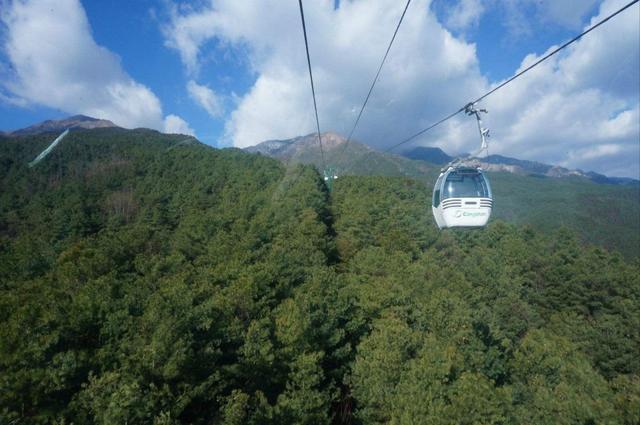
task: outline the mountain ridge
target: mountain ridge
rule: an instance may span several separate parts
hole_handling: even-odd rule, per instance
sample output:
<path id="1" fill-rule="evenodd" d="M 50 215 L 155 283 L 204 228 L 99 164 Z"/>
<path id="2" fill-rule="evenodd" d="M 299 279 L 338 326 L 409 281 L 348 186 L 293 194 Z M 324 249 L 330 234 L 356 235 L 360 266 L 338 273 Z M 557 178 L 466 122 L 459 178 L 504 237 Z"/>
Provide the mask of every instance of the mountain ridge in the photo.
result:
<path id="1" fill-rule="evenodd" d="M 640 186 L 640 181 L 634 178 L 610 176 L 592 171 L 585 171 L 578 169 L 570 169 L 556 165 L 547 164 L 535 161 L 523 160 L 498 154 L 494 154 L 480 159 L 480 166 L 488 171 L 556 178 L 581 177 L 599 184 L 609 184 L 625 186 Z M 317 166 L 323 165 L 321 159 L 313 157 L 320 152 L 316 132 L 288 139 L 271 139 L 243 149 L 248 152 L 258 153 L 289 162 L 313 163 Z M 111 121 L 79 114 L 58 120 L 46 120 L 27 127 L 9 132 L 0 131 L 1 137 L 12 137 L 80 129 L 109 128 L 120 128 Z M 322 132 L 323 149 L 326 150 L 325 160 L 332 166 L 339 157 L 348 154 L 352 157 L 359 155 L 386 155 L 363 143 L 351 140 L 349 152 L 343 151 L 332 152 L 339 146 L 345 145 L 346 139 L 336 131 Z M 448 163 L 455 158 L 437 147 L 418 146 L 395 154 L 385 154 L 440 166 Z M 349 171 L 358 160 L 344 166 L 338 165 L 339 172 Z M 412 168 L 403 163 L 400 168 Z"/>
<path id="2" fill-rule="evenodd" d="M 543 163 L 536 161 L 524 160 L 497 154 L 493 154 L 482 158 L 478 158 L 480 165 L 484 170 L 491 171 L 502 171 L 516 174 L 527 175 L 534 175 L 557 178 L 570 177 L 580 177 L 588 179 L 599 184 L 632 185 L 640 185 L 640 180 L 623 177 L 608 176 L 591 171 L 586 172 L 580 169 L 570 169 L 560 166 Z M 400 154 L 411 159 L 423 161 L 438 165 L 444 165 L 452 161 L 455 157 L 449 155 L 440 148 L 436 147 L 415 147 Z"/>
<path id="3" fill-rule="evenodd" d="M 57 120 L 46 120 L 27 127 L 10 132 L 0 133 L 2 135 L 11 137 L 20 136 L 33 135 L 52 132 L 59 132 L 68 129 L 72 130 L 75 129 L 113 128 L 119 127 L 111 121 L 103 119 L 95 118 L 80 114 Z"/>
<path id="4" fill-rule="evenodd" d="M 592 171 L 584 171 L 580 169 L 570 169 L 561 166 L 542 163 L 535 161 L 523 160 L 496 154 L 479 159 L 484 169 L 495 171 L 509 171 L 514 173 L 536 175 L 555 178 L 574 177 L 579 177 L 588 179 L 595 183 L 602 184 L 627 185 L 636 185 L 640 184 L 639 180 L 631 178 L 608 176 Z M 510 167 L 512 171 L 506 169 Z"/>
<path id="5" fill-rule="evenodd" d="M 542 165 L 551 175 L 521 171 L 516 165 L 506 164 L 499 166 L 487 162 L 480 165 L 486 168 L 495 197 L 493 219 L 524 225 L 528 224 L 549 232 L 563 225 L 577 231 L 587 241 L 604 245 L 609 248 L 617 248 L 624 252 L 637 254 L 639 249 L 637 231 L 640 227 L 640 192 L 637 184 L 604 184 L 580 173 L 560 173 L 556 167 Z M 342 143 L 324 150 L 326 161 L 336 168 L 338 180 L 366 176 L 408 177 L 423 183 L 425 192 L 429 194 L 443 165 L 420 160 L 413 160 L 404 156 L 379 152 L 352 140 L 342 156 Z M 323 167 L 316 135 L 312 134 L 303 137 L 260 144 L 247 150 L 278 159 L 288 167 L 295 163 L 314 164 L 319 170 Z M 430 214 L 430 206 L 426 205 L 425 213 Z"/>
<path id="6" fill-rule="evenodd" d="M 570 169 L 560 166 L 495 154 L 482 158 L 478 158 L 480 166 L 485 170 L 495 172 L 503 172 L 522 175 L 533 175 L 537 177 L 564 178 L 578 177 L 586 179 L 598 184 L 608 184 L 626 186 L 640 186 L 640 180 L 631 178 L 608 176 L 591 171 L 585 171 L 578 169 Z M 317 166 L 322 166 L 320 158 L 315 156 L 320 153 L 316 132 L 303 136 L 299 136 L 289 139 L 276 139 L 268 140 L 246 148 L 247 152 L 258 153 L 289 162 L 313 163 Z M 416 147 L 396 154 L 380 152 L 362 143 L 352 140 L 348 147 L 350 156 L 356 154 L 374 157 L 382 156 L 387 158 L 398 157 L 421 162 L 440 167 L 452 161 L 455 157 L 448 154 L 438 147 Z M 344 159 L 337 155 L 347 155 L 346 151 L 338 150 L 334 152 L 338 146 L 344 145 L 346 139 L 338 133 L 329 131 L 322 134 L 323 147 L 325 151 L 325 159 L 329 166 L 334 166 L 331 160 Z M 350 171 L 357 173 L 358 169 L 353 165 L 360 165 L 361 158 L 353 160 L 348 167 L 339 167 L 339 172 Z"/>

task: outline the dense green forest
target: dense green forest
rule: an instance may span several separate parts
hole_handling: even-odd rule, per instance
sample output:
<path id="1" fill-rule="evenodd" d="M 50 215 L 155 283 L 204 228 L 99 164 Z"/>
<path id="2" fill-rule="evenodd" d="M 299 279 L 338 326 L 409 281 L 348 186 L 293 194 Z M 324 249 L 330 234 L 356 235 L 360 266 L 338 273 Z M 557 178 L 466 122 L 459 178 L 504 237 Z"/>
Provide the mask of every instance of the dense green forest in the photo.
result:
<path id="1" fill-rule="evenodd" d="M 285 166 L 279 161 L 234 149 L 215 150 L 181 136 L 138 130 L 111 129 L 73 132 L 45 160 L 32 169 L 26 166 L 51 139 L 45 136 L 0 139 L 0 424 L 504 424 L 640 424 L 640 261 L 583 241 L 572 229 L 547 230 L 495 220 L 485 229 L 437 231 L 430 213 L 430 190 L 420 180 L 398 177 L 353 176 L 338 179 L 330 194 L 313 166 Z"/>
<path id="2" fill-rule="evenodd" d="M 573 230 L 581 240 L 620 252 L 628 259 L 640 257 L 640 185 L 625 186 L 610 184 L 600 184 L 580 176 L 562 177 L 548 177 L 544 175 L 486 171 L 491 183 L 495 199 L 492 217 L 514 224 L 528 224 L 545 233 L 558 230 L 563 227 Z M 345 145 L 346 140 L 334 133 L 324 133 L 326 162 L 334 167 L 339 175 L 401 176 L 422 182 L 429 191 L 433 186 L 443 165 L 420 160 L 414 160 L 388 152 L 380 152 L 355 141 Z M 288 148 L 280 150 L 260 149 L 260 145 L 247 149 L 283 160 L 288 164 L 299 163 L 312 164 L 321 170 L 324 164 L 315 133 L 301 139 L 287 140 Z M 336 138 L 344 143 L 335 143 Z"/>

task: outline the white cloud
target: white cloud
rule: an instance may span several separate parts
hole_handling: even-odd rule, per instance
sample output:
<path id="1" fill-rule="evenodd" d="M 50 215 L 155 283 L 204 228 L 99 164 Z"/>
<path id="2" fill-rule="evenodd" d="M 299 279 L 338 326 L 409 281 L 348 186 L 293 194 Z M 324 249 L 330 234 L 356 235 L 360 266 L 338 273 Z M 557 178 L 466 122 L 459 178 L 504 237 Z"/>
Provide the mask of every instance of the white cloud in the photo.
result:
<path id="1" fill-rule="evenodd" d="M 447 27 L 457 30 L 463 30 L 469 27 L 476 26 L 478 23 L 485 9 L 485 8 L 481 0 L 459 0 L 448 13 L 446 19 L 446 23 Z"/>
<path id="2" fill-rule="evenodd" d="M 527 38 L 533 36 L 535 31 L 546 31 L 549 25 L 557 25 L 574 30 L 579 30 L 583 22 L 583 17 L 590 11 L 599 0 L 502 0 L 489 2 L 487 8 L 492 8 L 500 11 L 502 15 L 501 23 L 507 30 L 512 43 L 514 38 Z"/>
<path id="3" fill-rule="evenodd" d="M 184 64 L 190 73 L 194 73 L 198 67 L 200 45 L 215 35 L 215 31 L 210 23 L 214 16 L 212 12 L 206 11 L 199 13 L 189 13 L 185 15 L 180 14 L 177 7 L 173 7 L 172 13 L 173 25 L 171 28 L 164 28 L 166 39 L 165 45 L 178 51 Z"/>
<path id="4" fill-rule="evenodd" d="M 190 135 L 195 137 L 195 133 L 188 123 L 180 117 L 172 114 L 171 114 L 164 118 L 164 125 L 163 130 L 165 133 L 176 134 L 181 134 Z"/>
<path id="5" fill-rule="evenodd" d="M 582 23 L 582 19 L 587 12 L 599 1 L 597 0 L 582 0 L 578 1 L 572 0 L 531 0 L 538 8 L 543 20 L 549 21 L 574 29 L 579 29 Z"/>
<path id="6" fill-rule="evenodd" d="M 599 158 L 603 156 L 609 156 L 619 154 L 622 150 L 622 146 L 614 144 L 605 144 L 593 147 L 589 147 L 582 149 L 579 151 L 570 151 L 569 154 L 570 157 L 575 157 L 580 160 L 589 160 Z"/>
<path id="7" fill-rule="evenodd" d="M 626 169 L 625 175 L 638 175 L 638 137 L 638 30 L 636 5 L 610 23 L 594 31 L 578 43 L 488 98 L 484 104 L 491 112 L 485 119 L 493 135 L 492 152 L 603 172 Z M 202 9 L 183 12 L 174 9 L 171 22 L 165 29 L 166 44 L 178 51 L 188 72 L 194 71 L 213 44 L 244 51 L 256 80 L 252 87 L 240 97 L 236 108 L 228 117 L 225 128 L 229 143 L 242 148 L 269 139 L 292 137 L 314 131 L 312 104 L 297 4 L 272 0 L 235 1 L 231 0 L 210 1 Z M 481 94 L 491 86 L 479 72 L 475 45 L 454 36 L 438 21 L 430 8 L 430 0 L 415 0 L 411 5 L 355 136 L 373 146 L 386 147 L 423 128 Z M 305 12 L 322 129 L 348 133 L 404 6 L 394 0 L 342 1 L 336 10 L 329 0 L 305 2 Z M 460 115 L 417 140 L 418 144 L 439 146 L 451 153 L 474 151 L 479 144 L 474 120 Z M 472 25 L 482 12 L 476 3 L 462 1 L 459 24 Z M 620 145 L 619 151 L 607 155 L 599 162 L 581 153 L 598 151 L 600 145 Z M 594 22 L 622 5 L 622 0 L 606 0 Z M 543 3 L 539 7 L 548 19 L 553 19 L 554 5 Z M 572 16 L 583 16 L 589 2 L 574 9 Z M 522 69 L 539 57 L 531 54 L 523 60 Z M 518 9 L 525 18 L 525 5 Z"/>
<path id="8" fill-rule="evenodd" d="M 191 98 L 207 112 L 212 118 L 219 118 L 224 113 L 223 108 L 222 101 L 214 91 L 205 85 L 200 85 L 191 79 L 187 85 L 187 90 Z"/>
<path id="9" fill-rule="evenodd" d="M 109 120 L 123 127 L 148 127 L 158 129 L 163 129 L 163 120 L 161 102 L 149 88 L 135 81 L 123 70 L 119 57 L 96 43 L 93 39 L 89 22 L 82 6 L 78 0 L 40 0 L 34 1 L 15 0 L 1 2 L 0 20 L 5 27 L 2 36 L 2 55 L 11 65 L 11 70 L 3 73 L 3 80 L 0 85 L 5 93 L 1 96 L 4 100 L 20 106 L 37 104 L 61 110 L 73 114 L 79 113 Z"/>
<path id="10" fill-rule="evenodd" d="M 313 131 L 314 122 L 298 4 L 278 1 L 238 1 L 223 0 L 210 3 L 205 9 L 174 15 L 170 26 L 165 29 L 167 45 L 177 49 L 188 71 L 198 68 L 198 60 L 214 40 L 233 48 L 245 49 L 252 69 L 257 75 L 254 85 L 242 97 L 226 123 L 226 137 L 236 146 L 248 146 L 270 138 L 290 137 Z M 356 135 L 361 140 L 380 146 L 401 134 L 409 132 L 433 117 L 445 107 L 453 108 L 470 94 L 479 93 L 487 84 L 479 74 L 474 47 L 454 37 L 441 26 L 430 12 L 428 0 L 417 0 L 412 3 Z M 378 0 L 370 2 L 344 0 L 336 10 L 331 2 L 305 2 L 307 24 L 322 129 L 348 132 L 403 9 L 403 5 L 394 0 Z"/>
<path id="11" fill-rule="evenodd" d="M 565 52 L 555 56 L 488 98 L 485 104 L 491 112 L 487 120 L 494 136 L 493 150 L 497 152 L 609 174 L 613 174 L 625 170 L 623 175 L 639 177 L 640 153 L 637 148 L 640 137 L 640 122 L 639 109 L 640 83 L 639 74 L 640 52 L 639 48 L 640 32 L 637 19 L 638 7 L 634 10 L 630 10 L 614 18 L 610 25 L 604 25 L 571 46 Z M 598 15 L 593 18 L 590 26 L 625 4 L 618 0 L 604 2 Z M 531 55 L 522 62 L 521 69 L 538 59 L 535 55 Z M 609 149 L 614 145 L 620 147 L 614 152 Z M 593 153 L 602 153 L 599 159 Z"/>

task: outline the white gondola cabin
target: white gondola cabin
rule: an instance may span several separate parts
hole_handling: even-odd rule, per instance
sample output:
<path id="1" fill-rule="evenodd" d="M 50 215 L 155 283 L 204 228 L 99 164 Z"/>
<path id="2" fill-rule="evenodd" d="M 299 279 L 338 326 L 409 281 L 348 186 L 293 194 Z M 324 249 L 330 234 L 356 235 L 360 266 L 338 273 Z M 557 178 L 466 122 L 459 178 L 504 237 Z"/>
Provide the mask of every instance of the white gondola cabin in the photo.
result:
<path id="1" fill-rule="evenodd" d="M 482 227 L 486 225 L 490 217 L 493 204 L 492 194 L 489 182 L 479 167 L 457 166 L 459 167 L 449 167 L 440 174 L 434 188 L 432 203 L 432 209 L 436 223 L 440 229 L 454 227 Z"/>

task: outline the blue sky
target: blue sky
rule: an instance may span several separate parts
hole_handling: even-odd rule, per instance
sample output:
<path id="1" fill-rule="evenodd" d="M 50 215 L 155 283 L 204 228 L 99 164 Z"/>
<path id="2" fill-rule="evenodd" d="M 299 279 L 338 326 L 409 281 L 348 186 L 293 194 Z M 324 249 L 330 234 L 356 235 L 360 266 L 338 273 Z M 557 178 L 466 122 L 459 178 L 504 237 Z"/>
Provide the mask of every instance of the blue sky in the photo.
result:
<path id="1" fill-rule="evenodd" d="M 78 113 L 107 118 L 124 127 L 146 126 L 169 132 L 194 133 L 200 140 L 213 146 L 248 146 L 267 139 L 292 137 L 314 131 L 314 126 L 297 2 L 277 0 L 203 0 L 179 3 L 168 0 L 107 1 L 49 0 L 0 0 L 2 27 L 0 35 L 0 129 L 6 131 Z M 377 148 L 387 147 L 461 106 L 509 76 L 553 46 L 574 36 L 595 20 L 622 6 L 626 1 L 510 0 L 413 0 L 372 99 L 354 137 Z M 639 177 L 639 37 L 640 8 L 636 5 L 532 73 L 490 97 L 484 105 L 490 112 L 485 121 L 492 131 L 491 152 L 616 175 Z M 306 0 L 305 6 L 322 128 L 347 134 L 405 3 L 394 0 Z M 476 150 L 477 138 L 471 120 L 461 116 L 416 141 L 417 145 L 438 146 L 451 153 Z"/>

